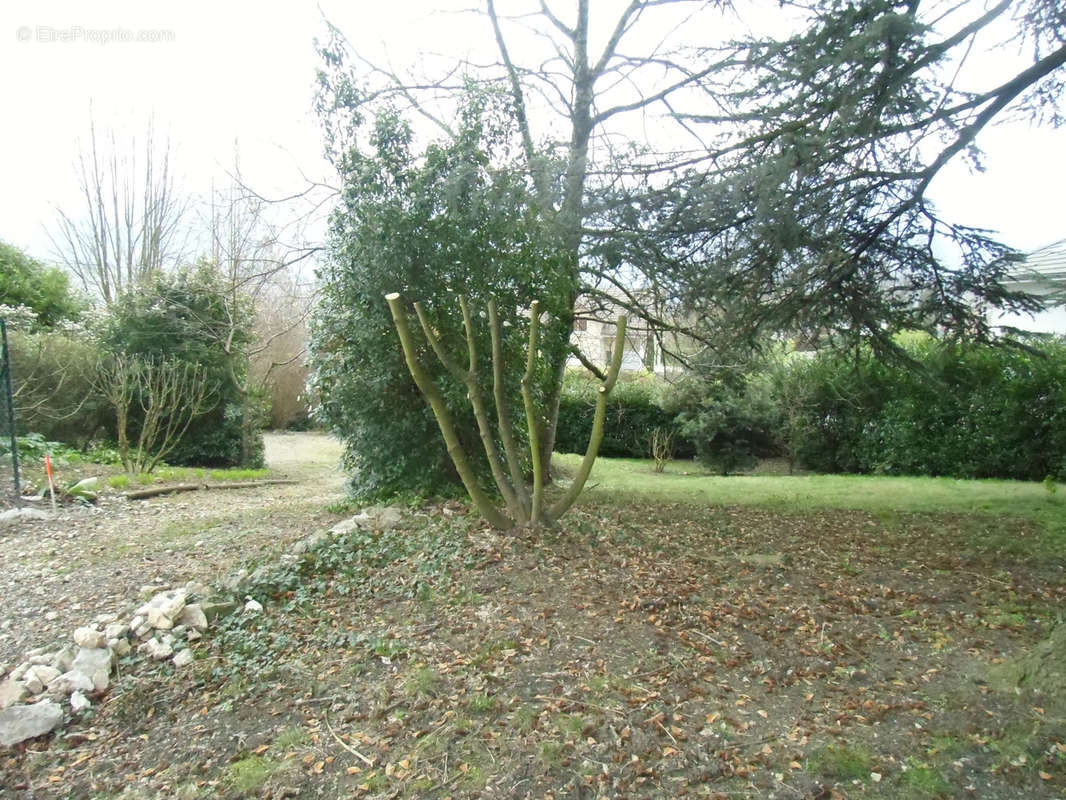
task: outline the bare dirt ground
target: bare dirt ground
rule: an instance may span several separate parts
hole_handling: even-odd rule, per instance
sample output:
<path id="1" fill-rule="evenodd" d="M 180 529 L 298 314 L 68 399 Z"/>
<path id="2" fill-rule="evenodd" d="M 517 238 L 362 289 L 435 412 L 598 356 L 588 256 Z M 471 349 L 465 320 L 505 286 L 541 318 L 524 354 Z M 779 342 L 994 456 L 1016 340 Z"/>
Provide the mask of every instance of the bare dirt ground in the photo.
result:
<path id="1" fill-rule="evenodd" d="M 339 470 L 340 444 L 330 437 L 313 433 L 278 433 L 265 435 L 267 465 L 277 477 L 291 477 L 299 483 L 238 490 L 200 491 L 139 501 L 125 500 L 118 491 L 103 494 L 97 506 L 89 508 L 66 507 L 52 520 L 23 522 L 0 531 L 0 674 L 30 648 L 52 643 L 99 613 L 116 612 L 137 599 L 140 587 L 150 584 L 182 584 L 190 580 L 212 582 L 256 554 L 266 557 L 291 542 L 331 524 L 337 518 L 324 508 L 343 496 L 343 476 Z"/>
<path id="2" fill-rule="evenodd" d="M 557 529 L 494 533 L 457 503 L 428 504 L 406 515 L 402 530 L 357 529 L 329 541 L 252 590 L 264 612 L 228 616 L 195 645 L 195 661 L 183 670 L 131 654 L 89 712 L 58 732 L 0 753 L 0 798 L 102 798 L 121 800 L 237 798 L 576 798 L 731 798 L 927 800 L 946 798 L 1061 800 L 1066 790 L 1066 689 L 1062 688 L 1061 647 L 1050 650 L 1045 665 L 1027 658 L 1055 627 L 1066 598 L 1066 562 L 1058 540 L 1049 543 L 1030 521 L 997 516 L 770 510 L 588 497 Z M 162 580 L 188 580 L 197 539 L 212 537 L 197 565 L 207 577 L 263 548 L 322 529 L 332 521 L 321 505 L 339 494 L 340 479 L 296 456 L 299 438 L 271 443 L 271 461 L 307 478 L 301 487 L 153 500 L 127 526 L 111 525 L 88 577 L 107 576 L 107 548 L 136 539 L 135 529 L 170 538 L 175 558 L 147 564 L 147 552 L 116 562 L 131 587 L 157 572 Z"/>

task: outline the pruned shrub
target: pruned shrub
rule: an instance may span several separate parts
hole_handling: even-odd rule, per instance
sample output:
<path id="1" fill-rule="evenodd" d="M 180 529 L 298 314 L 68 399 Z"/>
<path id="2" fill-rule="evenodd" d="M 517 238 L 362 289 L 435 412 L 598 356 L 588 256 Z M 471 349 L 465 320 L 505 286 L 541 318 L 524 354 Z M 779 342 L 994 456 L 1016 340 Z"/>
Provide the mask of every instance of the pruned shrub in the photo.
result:
<path id="1" fill-rule="evenodd" d="M 665 409 L 662 404 L 667 388 L 651 376 L 629 376 L 616 386 L 608 402 L 604 437 L 600 449 L 600 455 L 610 457 L 647 458 L 652 457 L 652 438 L 657 431 L 673 432 L 674 436 L 674 456 L 681 458 L 693 457 L 694 451 L 692 443 L 680 434 L 680 428 L 675 419 L 677 412 Z M 591 431 L 596 396 L 595 383 L 581 374 L 569 373 L 564 383 L 556 436 L 556 449 L 561 452 L 583 452 Z"/>

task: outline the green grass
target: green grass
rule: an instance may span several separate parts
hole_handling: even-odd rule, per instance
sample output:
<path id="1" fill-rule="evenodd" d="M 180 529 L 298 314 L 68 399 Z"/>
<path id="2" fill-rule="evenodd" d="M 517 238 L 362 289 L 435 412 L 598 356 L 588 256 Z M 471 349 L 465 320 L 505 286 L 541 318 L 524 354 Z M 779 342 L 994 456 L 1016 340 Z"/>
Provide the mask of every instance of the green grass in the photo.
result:
<path id="1" fill-rule="evenodd" d="M 829 745 L 812 753 L 807 767 L 813 772 L 827 778 L 845 781 L 867 779 L 873 767 L 873 760 L 869 753 L 862 749 L 841 745 Z"/>
<path id="2" fill-rule="evenodd" d="M 279 762 L 258 756 L 250 756 L 231 764 L 225 782 L 234 792 L 245 794 L 257 792 L 282 766 Z"/>
<path id="3" fill-rule="evenodd" d="M 594 492 L 623 494 L 628 497 L 664 502 L 708 503 L 719 505 L 755 506 L 779 510 L 855 509 L 885 514 L 896 512 L 928 512 L 1024 516 L 1048 524 L 1066 518 L 1066 501 L 1040 483 L 1000 480 L 963 480 L 946 478 L 841 475 L 806 475 L 784 476 L 744 475 L 724 477 L 711 474 L 693 462 L 672 462 L 662 474 L 655 473 L 650 460 L 599 458 L 587 485 Z M 572 473 L 580 462 L 580 455 L 555 454 L 552 461 Z"/>
<path id="4" fill-rule="evenodd" d="M 208 470 L 204 468 L 186 467 L 174 467 L 163 465 L 151 473 L 140 473 L 136 475 L 121 473 L 110 476 L 106 481 L 109 487 L 120 490 L 128 488 L 132 482 L 145 486 L 158 483 L 187 482 L 208 480 L 221 481 L 236 481 L 257 480 L 269 477 L 270 471 L 266 469 L 254 469 L 236 468 Z"/>

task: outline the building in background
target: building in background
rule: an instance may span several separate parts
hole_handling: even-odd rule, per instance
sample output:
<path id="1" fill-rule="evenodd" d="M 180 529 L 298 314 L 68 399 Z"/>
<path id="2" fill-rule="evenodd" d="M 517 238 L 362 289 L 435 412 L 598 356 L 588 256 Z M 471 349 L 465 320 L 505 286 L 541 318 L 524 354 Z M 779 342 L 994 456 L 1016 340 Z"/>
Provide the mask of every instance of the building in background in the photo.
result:
<path id="1" fill-rule="evenodd" d="M 1041 297 L 1047 306 L 1044 311 L 1034 314 L 993 314 L 993 323 L 1032 332 L 1066 335 L 1066 238 L 1057 242 L 1032 252 L 1012 272 L 1011 279 L 1004 282 L 1007 289 L 1022 291 Z"/>

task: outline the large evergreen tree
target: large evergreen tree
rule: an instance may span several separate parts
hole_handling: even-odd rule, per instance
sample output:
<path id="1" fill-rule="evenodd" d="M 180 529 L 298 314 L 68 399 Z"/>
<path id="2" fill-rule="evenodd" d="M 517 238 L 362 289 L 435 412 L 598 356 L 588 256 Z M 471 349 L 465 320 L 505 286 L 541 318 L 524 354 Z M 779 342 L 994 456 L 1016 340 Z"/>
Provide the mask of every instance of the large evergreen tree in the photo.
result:
<path id="1" fill-rule="evenodd" d="M 387 110 L 430 121 L 447 141 L 457 140 L 459 110 L 471 84 L 506 93 L 529 203 L 560 248 L 550 287 L 561 339 L 568 337 L 576 303 L 622 305 L 654 332 L 680 328 L 693 340 L 708 342 L 723 334 L 751 341 L 770 330 L 842 331 L 890 344 L 892 331 L 910 327 L 987 338 L 986 307 L 1029 307 L 1030 299 L 1005 292 L 1000 281 L 1015 255 L 988 235 L 940 217 L 927 192 L 944 164 L 975 151 L 980 130 L 1013 112 L 1056 120 L 1066 52 L 1066 17 L 1056 0 L 1004 0 L 986 10 L 963 4 L 946 9 L 916 0 L 816 0 L 785 5 L 799 34 L 710 45 L 704 36 L 715 28 L 719 4 L 681 0 L 633 0 L 607 21 L 595 15 L 589 0 L 577 0 L 564 12 L 548 1 L 507 8 L 510 18 L 486 0 L 484 38 L 495 45 L 496 64 L 456 58 L 434 74 L 406 77 L 369 59 L 336 34 L 325 50 L 323 109 L 346 124 L 327 127 L 333 153 L 352 153 L 347 144 Z M 998 44 L 997 27 L 1006 19 L 1025 54 L 1017 69 L 981 89 L 968 75 L 967 53 Z M 437 230 L 427 225 L 405 240 L 406 259 L 392 264 L 398 278 L 418 276 L 435 254 Z M 542 451 L 551 452 L 566 350 L 551 353 Z M 358 228 L 362 218 L 351 198 L 369 189 L 341 160 L 346 211 Z M 483 259 L 449 268 L 455 279 L 480 284 Z M 385 183 L 399 204 L 415 203 L 418 193 Z M 375 314 L 386 314 L 382 301 L 367 294 Z M 416 402 L 408 413 L 427 414 Z"/>

